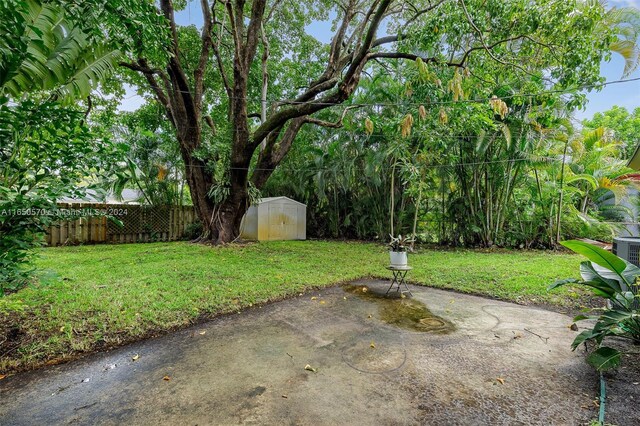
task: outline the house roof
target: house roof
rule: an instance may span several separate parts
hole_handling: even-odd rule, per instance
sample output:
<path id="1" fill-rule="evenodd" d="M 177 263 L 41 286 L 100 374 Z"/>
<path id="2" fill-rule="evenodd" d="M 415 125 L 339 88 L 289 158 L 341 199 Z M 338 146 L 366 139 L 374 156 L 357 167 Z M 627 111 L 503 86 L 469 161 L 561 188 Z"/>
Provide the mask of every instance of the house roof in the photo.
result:
<path id="1" fill-rule="evenodd" d="M 265 197 L 260 199 L 260 200 L 257 204 L 269 203 L 277 201 L 284 201 L 284 200 L 292 202 L 306 207 L 306 205 L 305 204 L 287 197 L 285 196 L 280 196 L 278 197 Z"/>
<path id="2" fill-rule="evenodd" d="M 633 154 L 629 160 L 627 164 L 627 166 L 635 170 L 640 170 L 640 145 L 638 145 L 635 150 Z"/>
<path id="3" fill-rule="evenodd" d="M 107 194 L 105 200 L 98 196 L 96 192 L 91 190 L 87 191 L 86 196 L 82 198 L 77 198 L 63 197 L 57 200 L 58 202 L 67 203 L 95 203 L 118 204 L 140 204 L 139 201 L 142 197 L 142 193 L 140 191 L 132 189 L 122 189 L 121 199 L 116 197 L 113 193 Z"/>

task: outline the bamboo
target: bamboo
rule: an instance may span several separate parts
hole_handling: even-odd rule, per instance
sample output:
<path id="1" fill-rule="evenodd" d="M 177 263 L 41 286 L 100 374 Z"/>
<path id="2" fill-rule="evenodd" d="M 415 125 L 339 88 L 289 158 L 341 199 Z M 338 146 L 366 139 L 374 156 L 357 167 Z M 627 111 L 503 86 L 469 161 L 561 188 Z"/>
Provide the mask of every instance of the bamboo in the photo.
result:
<path id="1" fill-rule="evenodd" d="M 391 190 L 390 199 L 390 234 L 393 239 L 394 236 L 394 213 L 395 201 L 394 197 L 395 187 L 395 166 L 396 164 L 394 160 L 391 172 L 391 181 L 390 186 Z"/>
<path id="2" fill-rule="evenodd" d="M 556 222 L 556 236 L 555 243 L 559 244 L 560 240 L 561 226 L 561 217 L 563 198 L 564 171 L 565 169 L 566 156 L 568 148 L 569 138 L 566 139 L 563 155 L 561 172 L 560 181 L 560 187 L 559 194 L 557 215 Z"/>

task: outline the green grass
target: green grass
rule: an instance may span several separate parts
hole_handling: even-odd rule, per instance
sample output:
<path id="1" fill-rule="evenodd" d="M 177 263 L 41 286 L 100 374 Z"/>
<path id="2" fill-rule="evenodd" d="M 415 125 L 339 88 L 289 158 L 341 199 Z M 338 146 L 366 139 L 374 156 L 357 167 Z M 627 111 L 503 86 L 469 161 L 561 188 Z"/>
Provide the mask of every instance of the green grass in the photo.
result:
<path id="1" fill-rule="evenodd" d="M 223 313 L 233 312 L 252 305 L 295 295 L 310 289 L 367 276 L 388 277 L 383 267 L 389 262 L 387 250 L 380 245 L 360 243 L 307 241 L 303 242 L 269 242 L 243 246 L 211 247 L 180 242 L 172 243 L 86 246 L 42 249 L 38 269 L 55 271 L 58 278 L 0 299 L 0 339 L 8 338 L 0 360 L 0 372 L 14 371 L 71 358 L 81 353 L 115 346 Z M 428 251 L 409 255 L 414 270 L 409 274 L 411 281 L 435 287 L 480 294 L 523 303 L 543 303 L 576 308 L 580 300 L 574 291 L 564 289 L 548 293 L 545 286 L 559 278 L 576 276 L 581 258 L 574 255 L 527 251 Z"/>

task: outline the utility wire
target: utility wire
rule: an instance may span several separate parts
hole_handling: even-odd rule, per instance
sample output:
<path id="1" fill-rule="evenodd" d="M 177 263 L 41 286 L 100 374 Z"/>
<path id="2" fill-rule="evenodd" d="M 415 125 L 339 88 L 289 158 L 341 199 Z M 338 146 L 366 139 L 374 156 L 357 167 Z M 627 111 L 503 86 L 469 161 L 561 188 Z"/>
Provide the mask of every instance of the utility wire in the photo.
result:
<path id="1" fill-rule="evenodd" d="M 309 101 L 279 100 L 267 100 L 270 104 L 285 105 L 310 104 L 325 106 L 339 106 L 339 105 L 360 107 L 391 106 L 449 105 L 463 103 L 486 103 L 494 98 L 476 98 L 474 99 L 463 99 L 456 101 L 438 101 L 412 102 L 375 102 L 367 103 L 367 102 L 348 104 L 331 102 Z M 616 80 L 606 82 L 583 85 L 573 88 L 542 91 L 538 93 L 519 93 L 497 97 L 500 99 L 509 99 L 521 97 L 528 97 L 530 98 L 552 94 L 566 94 L 587 89 L 600 88 L 611 85 L 627 83 L 639 81 L 640 77 Z M 253 99 L 246 97 L 224 97 L 227 99 L 240 99 L 255 102 L 261 102 L 261 99 Z M 134 97 L 146 98 L 143 95 L 135 94 L 123 99 L 130 99 Z M 180 93 L 187 93 L 192 94 L 191 91 L 176 90 Z"/>
<path id="2" fill-rule="evenodd" d="M 418 167 L 433 168 L 448 168 L 481 165 L 529 161 L 544 160 L 550 162 L 561 162 L 561 159 L 552 157 L 538 156 L 532 158 L 521 158 L 487 161 L 469 162 L 446 164 L 425 164 Z M 230 170 L 265 171 L 273 171 L 277 170 L 288 171 L 303 171 L 316 172 L 336 169 L 328 167 L 314 168 L 291 168 L 283 166 L 272 168 L 237 167 L 229 167 Z M 377 168 L 387 170 L 392 168 L 392 166 L 384 165 L 378 165 Z M 209 168 L 209 166 L 193 165 L 190 167 Z"/>

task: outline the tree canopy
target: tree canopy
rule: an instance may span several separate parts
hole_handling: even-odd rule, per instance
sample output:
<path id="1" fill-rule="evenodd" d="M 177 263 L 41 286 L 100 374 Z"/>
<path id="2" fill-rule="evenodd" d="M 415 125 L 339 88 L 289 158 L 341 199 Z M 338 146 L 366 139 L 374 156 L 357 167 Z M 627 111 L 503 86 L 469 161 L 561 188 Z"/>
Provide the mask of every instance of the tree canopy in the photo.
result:
<path id="1" fill-rule="evenodd" d="M 303 126 L 341 127 L 346 117 L 362 105 L 349 105 L 364 76 L 384 73 L 388 67 L 395 68 L 399 78 L 408 82 L 412 73 L 419 73 L 422 97 L 411 105 L 411 115 L 417 115 L 420 104 L 431 111 L 430 101 L 458 103 L 463 110 L 471 99 L 511 98 L 514 104 L 526 102 L 518 93 L 564 90 L 563 103 L 568 110 L 585 103 L 578 87 L 600 83 L 599 62 L 624 37 L 603 5 L 597 2 L 542 0 L 531 2 L 516 0 L 505 1 L 453 0 L 411 2 L 387 0 L 332 2 L 228 1 L 200 2 L 203 24 L 200 28 L 179 26 L 175 15 L 186 3 L 161 0 L 157 6 L 144 2 L 128 10 L 129 2 L 112 2 L 94 17 L 101 20 L 98 26 L 122 52 L 121 66 L 131 71 L 125 78 L 156 98 L 173 127 L 194 204 L 205 227 L 203 238 L 221 242 L 236 238 L 243 214 L 257 190 L 262 189 L 274 171 L 286 157 Z M 333 35 L 329 44 L 319 42 L 306 29 L 314 21 L 331 19 Z M 537 98 L 536 102 L 553 104 L 559 96 L 548 95 L 547 99 Z M 486 83 L 471 90 L 470 77 Z M 448 112 L 435 108 L 443 118 Z M 80 2 L 81 10 L 92 2 Z M 416 63 L 415 69 L 401 63 Z"/>
<path id="2" fill-rule="evenodd" d="M 630 112 L 626 108 L 614 105 L 611 109 L 603 112 L 598 112 L 590 119 L 583 120 L 582 125 L 589 129 L 605 128 L 610 129 L 613 133 L 613 137 L 623 144 L 625 157 L 629 158 L 640 144 L 640 106 Z"/>

